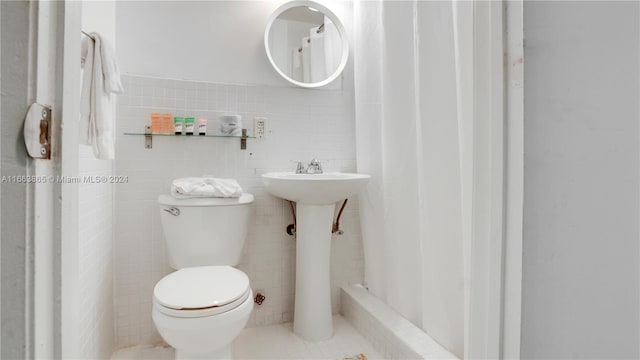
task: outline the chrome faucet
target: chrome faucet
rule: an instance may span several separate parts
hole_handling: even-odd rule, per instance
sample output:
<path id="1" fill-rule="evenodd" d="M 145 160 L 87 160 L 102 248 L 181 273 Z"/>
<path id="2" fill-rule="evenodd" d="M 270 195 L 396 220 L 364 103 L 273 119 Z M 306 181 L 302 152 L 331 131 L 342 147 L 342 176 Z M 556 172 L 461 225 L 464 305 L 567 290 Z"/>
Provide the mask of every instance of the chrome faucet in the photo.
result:
<path id="1" fill-rule="evenodd" d="M 322 174 L 323 172 L 321 163 L 316 159 L 314 157 L 309 164 L 306 169 L 304 167 L 301 161 L 297 162 L 296 174 Z"/>
<path id="2" fill-rule="evenodd" d="M 314 159 L 316 158 L 312 159 L 307 168 L 306 171 L 309 174 L 322 174 L 323 172 L 321 163 L 316 159 Z"/>

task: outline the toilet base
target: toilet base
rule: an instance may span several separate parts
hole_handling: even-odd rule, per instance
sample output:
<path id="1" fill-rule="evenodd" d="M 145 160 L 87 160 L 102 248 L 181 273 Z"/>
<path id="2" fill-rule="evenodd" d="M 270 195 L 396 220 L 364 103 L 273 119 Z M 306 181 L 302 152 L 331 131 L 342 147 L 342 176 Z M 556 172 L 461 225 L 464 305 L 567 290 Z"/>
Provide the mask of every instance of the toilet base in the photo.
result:
<path id="1" fill-rule="evenodd" d="M 252 290 L 249 295 L 245 301 L 236 308 L 219 314 L 203 317 L 179 317 L 167 315 L 159 310 L 161 306 L 157 301 L 153 300 L 152 318 L 159 333 L 166 342 L 176 350 L 176 359 L 232 359 L 231 347 L 233 342 L 248 322 L 254 304 Z"/>
<path id="2" fill-rule="evenodd" d="M 177 360 L 198 360 L 202 359 L 221 360 L 228 360 L 232 359 L 231 343 L 221 349 L 213 353 L 199 353 L 195 354 L 191 353 L 187 353 L 176 349 L 175 358 Z"/>

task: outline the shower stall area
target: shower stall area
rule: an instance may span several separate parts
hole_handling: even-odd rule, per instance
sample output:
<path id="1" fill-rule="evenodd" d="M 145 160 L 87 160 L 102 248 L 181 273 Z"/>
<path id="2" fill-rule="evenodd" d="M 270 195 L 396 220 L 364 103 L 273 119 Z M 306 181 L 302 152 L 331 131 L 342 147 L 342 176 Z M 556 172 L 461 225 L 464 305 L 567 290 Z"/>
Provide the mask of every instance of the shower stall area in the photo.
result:
<path id="1" fill-rule="evenodd" d="M 359 198 L 365 261 L 364 288 L 372 295 L 410 323 L 399 326 L 388 322 L 380 332 L 393 339 L 384 350 L 391 357 L 444 356 L 437 344 L 459 358 L 496 357 L 502 350 L 495 339 L 499 332 L 496 324 L 502 321 L 499 309 L 504 288 L 494 281 L 503 277 L 501 251 L 505 239 L 501 231 L 507 224 L 502 215 L 518 196 L 503 197 L 501 180 L 505 170 L 503 139 L 507 130 L 503 126 L 503 107 L 508 99 L 502 87 L 504 79 L 521 76 L 522 64 L 503 72 L 503 52 L 511 57 L 521 56 L 522 46 L 506 47 L 507 31 L 502 19 L 508 15 L 514 27 L 509 36 L 517 37 L 518 24 L 522 22 L 520 5 L 514 2 L 505 6 L 496 2 L 354 2 L 354 61 L 357 159 L 358 171 L 371 174 L 373 179 Z M 516 89 L 510 93 L 513 128 L 517 135 L 521 96 Z M 347 298 L 358 299 L 363 293 L 360 289 L 350 288 Z M 374 307 L 367 310 L 376 317 Z M 376 320 L 384 324 L 384 315 Z"/>

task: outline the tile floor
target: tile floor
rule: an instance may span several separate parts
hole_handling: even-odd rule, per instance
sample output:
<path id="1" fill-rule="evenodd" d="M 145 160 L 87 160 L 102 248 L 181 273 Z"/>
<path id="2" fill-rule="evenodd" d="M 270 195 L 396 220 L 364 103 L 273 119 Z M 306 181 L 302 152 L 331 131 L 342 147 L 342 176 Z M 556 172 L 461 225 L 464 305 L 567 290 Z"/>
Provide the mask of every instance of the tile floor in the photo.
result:
<path id="1" fill-rule="evenodd" d="M 308 342 L 298 337 L 292 333 L 292 323 L 286 323 L 260 327 L 246 328 L 235 341 L 233 345 L 233 351 L 235 359 L 324 359 L 341 360 L 345 359 L 354 360 L 375 360 L 384 358 L 341 316 L 337 314 L 334 318 L 334 335 L 330 340 L 319 342 Z M 165 346 L 137 346 L 118 350 L 112 355 L 112 359 L 151 359 L 168 360 L 174 358 L 173 349 Z"/>

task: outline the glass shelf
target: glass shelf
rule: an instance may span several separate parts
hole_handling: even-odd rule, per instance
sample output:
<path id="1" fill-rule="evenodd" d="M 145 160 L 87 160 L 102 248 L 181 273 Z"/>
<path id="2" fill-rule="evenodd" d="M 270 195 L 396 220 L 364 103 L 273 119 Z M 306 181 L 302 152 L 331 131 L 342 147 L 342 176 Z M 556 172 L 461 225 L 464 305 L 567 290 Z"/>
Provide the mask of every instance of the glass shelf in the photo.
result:
<path id="1" fill-rule="evenodd" d="M 195 138 L 231 138 L 242 139 L 242 136 L 218 135 L 196 135 L 198 134 L 190 135 L 186 135 L 182 134 L 180 135 L 172 134 L 168 134 L 150 133 L 152 134 L 139 133 L 125 132 L 124 135 L 131 136 L 155 136 L 172 137 Z M 255 136 L 247 136 L 243 138 L 250 139 L 255 139 Z"/>
<path id="2" fill-rule="evenodd" d="M 124 135 L 129 136 L 140 136 L 144 137 L 145 142 L 144 147 L 147 149 L 152 149 L 152 138 L 155 136 L 165 137 L 184 138 L 223 138 L 240 139 L 240 149 L 245 151 L 246 147 L 246 139 L 254 139 L 257 137 L 251 136 L 240 136 L 218 135 L 186 135 L 182 134 L 178 135 L 174 134 L 157 134 L 141 132 L 125 132 Z"/>

